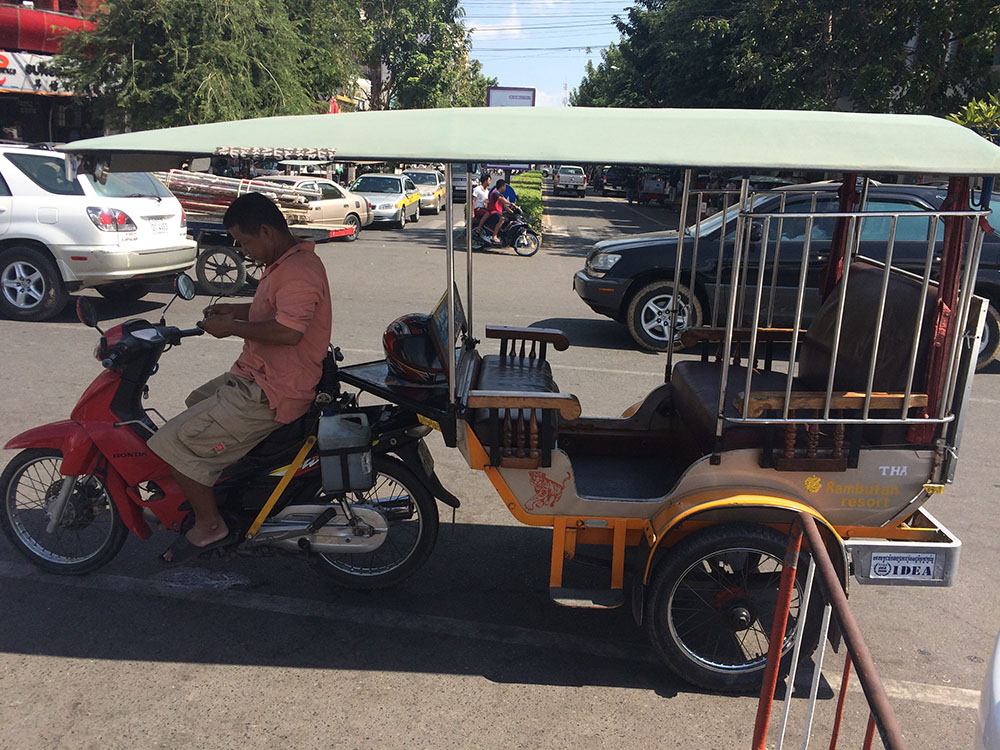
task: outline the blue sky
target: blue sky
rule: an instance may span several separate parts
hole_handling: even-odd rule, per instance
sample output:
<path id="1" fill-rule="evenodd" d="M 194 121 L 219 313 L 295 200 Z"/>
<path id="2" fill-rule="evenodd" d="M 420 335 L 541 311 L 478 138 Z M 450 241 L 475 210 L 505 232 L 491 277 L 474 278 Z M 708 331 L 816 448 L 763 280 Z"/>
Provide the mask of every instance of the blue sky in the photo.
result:
<path id="1" fill-rule="evenodd" d="M 614 0 L 519 0 L 512 2 L 501 0 L 462 0 L 468 27 L 473 28 L 471 57 L 482 61 L 484 74 L 498 78 L 500 86 L 531 87 L 537 89 L 536 106 L 563 106 L 564 84 L 571 90 L 579 85 L 588 58 L 599 63 L 601 48 L 621 38 L 611 18 L 632 4 Z"/>

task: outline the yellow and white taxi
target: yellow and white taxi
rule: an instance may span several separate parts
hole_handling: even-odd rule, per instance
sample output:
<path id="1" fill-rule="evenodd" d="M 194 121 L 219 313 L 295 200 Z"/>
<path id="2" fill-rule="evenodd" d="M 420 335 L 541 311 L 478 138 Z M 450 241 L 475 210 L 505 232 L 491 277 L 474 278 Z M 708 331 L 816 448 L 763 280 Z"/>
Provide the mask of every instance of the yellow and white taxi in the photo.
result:
<path id="1" fill-rule="evenodd" d="M 418 222 L 420 210 L 420 192 L 410 177 L 402 174 L 378 173 L 369 173 L 358 178 L 351 187 L 351 192 L 362 196 L 370 203 L 375 223 L 390 222 L 395 228 L 403 229 L 408 221 Z"/>

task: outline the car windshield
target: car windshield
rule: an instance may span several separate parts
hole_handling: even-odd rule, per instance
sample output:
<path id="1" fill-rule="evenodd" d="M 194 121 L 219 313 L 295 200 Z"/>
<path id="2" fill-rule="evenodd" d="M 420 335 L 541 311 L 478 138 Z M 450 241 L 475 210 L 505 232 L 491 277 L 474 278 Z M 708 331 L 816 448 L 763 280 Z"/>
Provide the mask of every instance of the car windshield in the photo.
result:
<path id="1" fill-rule="evenodd" d="M 379 193 L 401 193 L 400 182 L 398 178 L 382 176 L 363 176 L 352 185 L 351 190 L 356 192 Z"/>
<path id="2" fill-rule="evenodd" d="M 562 174 L 579 175 L 583 174 L 582 168 L 576 167 L 563 167 L 565 168 L 560 168 L 559 173 Z"/>
<path id="3" fill-rule="evenodd" d="M 112 172 L 107 175 L 107 181 L 103 184 L 95 180 L 91 174 L 82 175 L 100 196 L 112 198 L 143 197 L 163 198 L 170 197 L 171 193 L 151 174 L 144 172 Z"/>
<path id="4" fill-rule="evenodd" d="M 34 183 L 47 192 L 59 195 L 85 195 L 82 186 L 75 180 L 68 180 L 65 173 L 65 164 L 63 156 L 25 153 L 7 152 L 5 157 L 12 163 Z"/>
<path id="5" fill-rule="evenodd" d="M 419 185 L 436 185 L 436 179 L 435 175 L 430 173 L 410 172 L 406 172 L 405 174 L 413 180 L 413 182 Z"/>

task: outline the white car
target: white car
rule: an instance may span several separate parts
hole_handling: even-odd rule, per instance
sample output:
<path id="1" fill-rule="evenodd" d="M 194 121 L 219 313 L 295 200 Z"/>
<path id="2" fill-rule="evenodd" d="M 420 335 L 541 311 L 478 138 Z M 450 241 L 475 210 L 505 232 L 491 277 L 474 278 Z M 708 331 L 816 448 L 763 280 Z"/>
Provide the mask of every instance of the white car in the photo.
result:
<path id="1" fill-rule="evenodd" d="M 68 180 L 64 155 L 53 151 L 0 145 L 0 311 L 5 317 L 22 320 L 46 320 L 58 315 L 68 302 L 68 293 L 86 287 L 95 287 L 107 298 L 132 301 L 146 294 L 148 279 L 178 274 L 196 263 L 196 243 L 188 238 L 183 211 L 178 201 L 149 173 L 110 173 L 104 185 L 85 174 Z"/>
<path id="2" fill-rule="evenodd" d="M 585 172 L 582 167 L 570 165 L 561 165 L 555 174 L 553 182 L 553 194 L 557 195 L 561 192 L 571 192 L 575 193 L 580 197 L 585 197 L 587 181 Z"/>

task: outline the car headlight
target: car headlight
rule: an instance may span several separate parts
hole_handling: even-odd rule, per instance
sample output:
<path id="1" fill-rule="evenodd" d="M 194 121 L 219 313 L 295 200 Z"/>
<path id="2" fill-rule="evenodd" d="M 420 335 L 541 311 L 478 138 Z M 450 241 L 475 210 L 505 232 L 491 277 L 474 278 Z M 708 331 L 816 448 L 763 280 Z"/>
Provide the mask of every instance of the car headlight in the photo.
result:
<path id="1" fill-rule="evenodd" d="M 587 266 L 589 270 L 603 273 L 609 271 L 621 258 L 620 254 L 599 252 L 589 258 L 587 262 Z"/>
<path id="2" fill-rule="evenodd" d="M 388 210 L 394 208 L 394 205 L 391 203 L 382 203 L 384 204 L 379 204 L 377 207 L 378 210 Z"/>

